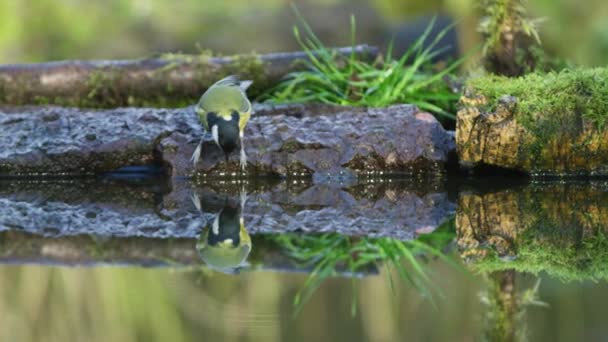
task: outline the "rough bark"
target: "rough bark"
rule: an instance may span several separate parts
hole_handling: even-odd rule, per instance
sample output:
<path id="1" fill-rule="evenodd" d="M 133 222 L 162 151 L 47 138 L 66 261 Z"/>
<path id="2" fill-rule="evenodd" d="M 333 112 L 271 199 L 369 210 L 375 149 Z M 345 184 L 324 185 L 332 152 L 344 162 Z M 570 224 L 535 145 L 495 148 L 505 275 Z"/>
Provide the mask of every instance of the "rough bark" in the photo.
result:
<path id="1" fill-rule="evenodd" d="M 324 184 L 316 185 L 302 179 L 270 183 L 259 180 L 252 180 L 240 182 L 212 180 L 198 184 L 185 181 L 175 181 L 164 187 L 155 183 L 145 184 L 103 179 L 98 181 L 89 180 L 75 181 L 3 181 L 0 185 L 0 230 L 15 230 L 51 237 L 56 237 L 89 234 L 108 237 L 197 238 L 205 226 L 213 220 L 227 202 L 238 203 L 240 191 L 244 189 L 249 195 L 244 209 L 245 225 L 251 235 L 263 233 L 308 232 L 314 233 L 333 232 L 351 235 L 381 236 L 402 239 L 412 239 L 419 233 L 431 232 L 454 212 L 454 206 L 439 183 L 422 183 L 418 180 L 394 180 L 383 182 L 379 179 L 342 188 Z M 202 213 L 197 210 L 190 198 L 195 191 L 201 200 Z"/>
<path id="2" fill-rule="evenodd" d="M 544 75 L 533 74 L 517 79 L 489 76 L 469 81 L 465 93 L 461 99 L 461 108 L 457 115 L 456 136 L 457 149 L 461 164 L 467 167 L 483 166 L 488 165 L 517 170 L 538 176 L 577 176 L 581 175 L 608 176 L 608 132 L 605 128 L 608 107 L 606 97 L 608 69 L 584 69 Z"/>
<path id="3" fill-rule="evenodd" d="M 229 162 L 225 162 L 222 151 L 202 129 L 191 107 L 179 109 L 124 108 L 110 110 L 90 110 L 56 107 L 35 107 L 6 109 L 0 113 L 0 125 L 3 133 L 0 137 L 0 176 L 30 176 L 87 175 L 111 171 L 122 167 L 157 163 L 172 177 L 223 175 L 235 176 L 270 175 L 287 176 L 334 175 L 346 178 L 359 174 L 402 173 L 411 174 L 435 174 L 443 171 L 450 155 L 455 148 L 452 135 L 445 131 L 432 115 L 419 112 L 414 106 L 402 105 L 379 109 L 317 105 L 291 105 L 287 106 L 258 106 L 246 129 L 244 142 L 249 162 L 245 173 L 241 173 L 238 164 L 238 153 L 233 153 Z M 189 160 L 200 138 L 204 137 L 201 159 L 195 168 Z"/>
<path id="4" fill-rule="evenodd" d="M 0 104 L 20 105 L 33 104 L 51 104 L 90 107 L 151 106 L 182 106 L 194 103 L 209 86 L 226 75 L 235 74 L 254 81 L 249 95 L 255 96 L 275 85 L 290 72 L 301 70 L 306 66 L 301 61 L 308 59 L 306 52 L 293 52 L 262 55 L 249 55 L 222 57 L 213 57 L 202 55 L 166 55 L 138 60 L 94 61 L 67 61 L 36 64 L 8 65 L 0 66 Z M 379 49 L 363 45 L 354 48 L 354 53 L 360 58 L 366 60 L 375 60 Z M 337 48 L 334 53 L 349 56 L 353 50 L 349 48 Z"/>

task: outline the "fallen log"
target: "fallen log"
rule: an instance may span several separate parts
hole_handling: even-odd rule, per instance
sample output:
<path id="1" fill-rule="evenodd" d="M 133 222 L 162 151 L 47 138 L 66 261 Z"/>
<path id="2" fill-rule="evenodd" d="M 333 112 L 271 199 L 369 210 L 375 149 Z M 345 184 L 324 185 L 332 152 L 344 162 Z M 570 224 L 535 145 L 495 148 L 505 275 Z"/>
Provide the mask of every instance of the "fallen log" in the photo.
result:
<path id="1" fill-rule="evenodd" d="M 433 182 L 423 183 L 415 179 L 383 181 L 378 179 L 344 188 L 327 185 L 316 185 L 307 180 L 272 182 L 257 180 L 230 181 L 210 180 L 206 183 L 192 183 L 188 181 L 171 181 L 168 186 L 131 184 L 117 181 L 86 180 L 56 181 L 13 180 L 0 182 L 0 231 L 20 231 L 48 237 L 59 237 L 92 234 L 101 237 L 141 237 L 162 239 L 197 238 L 227 204 L 239 206 L 241 189 L 248 193 L 243 213 L 248 234 L 299 232 L 318 233 L 338 233 L 357 236 L 390 237 L 405 240 L 412 239 L 418 234 L 431 232 L 454 212 L 454 205 L 441 185 Z M 192 198 L 195 192 L 200 200 L 201 213 L 197 210 Z"/>
<path id="2" fill-rule="evenodd" d="M 467 84 L 465 94 L 461 99 L 462 109 L 458 112 L 456 134 L 457 150 L 462 164 L 468 167 L 490 165 L 522 171 L 535 175 L 608 175 L 608 131 L 605 126 L 608 115 L 608 69 L 590 69 L 566 70 L 559 73 L 532 74 L 519 78 L 508 78 L 496 76 L 487 76 L 470 80 Z"/>
<path id="3" fill-rule="evenodd" d="M 608 269 L 606 261 L 608 257 L 608 194 L 606 186 L 603 182 L 565 184 L 557 183 L 536 183 L 506 190 L 485 192 L 475 191 L 463 191 L 459 196 L 456 214 L 456 225 L 457 241 L 461 255 L 473 269 L 483 272 L 490 272 L 512 270 L 537 274 L 543 272 L 563 280 L 608 280 Z"/>
<path id="4" fill-rule="evenodd" d="M 302 62 L 309 59 L 305 52 L 263 54 L 220 57 L 213 57 L 202 54 L 198 55 L 168 54 L 139 60 L 93 61 L 66 61 L 35 64 L 17 64 L 0 66 L 0 104 L 18 105 L 39 104 L 104 108 L 126 106 L 147 106 L 170 107 L 183 106 L 195 103 L 207 88 L 216 81 L 230 74 L 236 74 L 242 78 L 255 81 L 249 92 L 254 97 L 274 86 L 289 73 L 307 68 Z M 360 45 L 353 48 L 336 48 L 333 53 L 346 56 L 355 53 L 358 58 L 372 62 L 378 55 L 378 48 Z"/>
<path id="5" fill-rule="evenodd" d="M 309 176 L 313 174 L 345 175 L 393 173 L 401 173 L 413 175 L 442 173 L 454 148 L 453 138 L 431 114 L 419 112 L 415 106 L 402 105 L 385 108 L 342 107 L 325 105 L 288 105 L 284 106 L 257 106 L 245 132 L 245 145 L 249 163 L 245 174 L 240 172 L 236 152 L 227 163 L 222 153 L 209 134 L 205 135 L 191 107 L 179 109 L 123 108 L 109 110 L 94 110 L 58 107 L 16 107 L 0 111 L 0 147 L 0 176 L 50 176 L 89 175 L 111 171 L 128 166 L 152 164 L 162 164 L 166 173 L 173 177 L 198 177 L 214 175 L 248 175 Z M 205 138 L 200 162 L 194 167 L 190 158 L 201 137 Z"/>

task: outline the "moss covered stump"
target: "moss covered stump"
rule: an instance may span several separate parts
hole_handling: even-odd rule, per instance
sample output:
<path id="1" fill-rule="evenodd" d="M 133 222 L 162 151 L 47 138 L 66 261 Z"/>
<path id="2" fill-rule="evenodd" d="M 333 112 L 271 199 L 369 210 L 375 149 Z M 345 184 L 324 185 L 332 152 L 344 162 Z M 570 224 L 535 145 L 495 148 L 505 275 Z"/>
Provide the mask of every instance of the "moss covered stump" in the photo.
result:
<path id="1" fill-rule="evenodd" d="M 608 175 L 608 132 L 605 128 L 608 115 L 608 68 L 565 70 L 558 73 L 532 74 L 517 79 L 491 75 L 469 80 L 461 100 L 461 108 L 458 113 L 456 133 L 457 149 L 462 165 L 469 167 L 487 165 L 519 170 L 535 175 Z"/>

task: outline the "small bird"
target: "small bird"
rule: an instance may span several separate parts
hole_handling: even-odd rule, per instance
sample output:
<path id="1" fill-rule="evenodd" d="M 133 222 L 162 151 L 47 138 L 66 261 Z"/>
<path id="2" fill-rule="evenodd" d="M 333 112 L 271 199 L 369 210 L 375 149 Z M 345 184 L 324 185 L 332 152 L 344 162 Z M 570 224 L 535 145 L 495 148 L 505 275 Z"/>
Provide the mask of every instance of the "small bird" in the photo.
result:
<path id="1" fill-rule="evenodd" d="M 223 151 L 227 161 L 229 155 L 240 145 L 240 167 L 245 170 L 247 159 L 244 149 L 243 142 L 244 130 L 251 115 L 252 107 L 251 103 L 247 97 L 246 90 L 252 83 L 252 81 L 240 81 L 236 76 L 232 75 L 225 78 L 215 83 L 203 94 L 195 108 L 197 114 L 202 125 L 207 132 L 211 132 L 213 139 Z M 190 160 L 196 165 L 200 157 L 203 140 L 201 139 Z"/>
<path id="2" fill-rule="evenodd" d="M 252 248 L 251 239 L 246 229 L 242 213 L 246 200 L 246 194 L 242 192 L 239 204 L 231 203 L 227 200 L 220 212 L 216 214 L 214 220 L 207 225 L 199 238 L 196 248 L 203 261 L 211 268 L 226 273 L 236 273 L 241 268 L 248 265 L 246 260 Z M 203 204 L 197 194 L 193 192 L 192 197 L 192 201 L 197 209 L 202 213 Z"/>

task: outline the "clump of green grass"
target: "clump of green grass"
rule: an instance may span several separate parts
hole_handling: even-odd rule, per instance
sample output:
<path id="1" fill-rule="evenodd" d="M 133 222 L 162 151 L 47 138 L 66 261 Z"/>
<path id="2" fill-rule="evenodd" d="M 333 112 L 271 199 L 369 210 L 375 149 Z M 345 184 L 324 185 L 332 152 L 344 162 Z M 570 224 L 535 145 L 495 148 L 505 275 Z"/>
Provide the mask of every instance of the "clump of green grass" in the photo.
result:
<path id="1" fill-rule="evenodd" d="M 380 107 L 401 103 L 411 103 L 422 109 L 447 118 L 455 119 L 454 110 L 459 94 L 452 91 L 446 79 L 454 73 L 463 60 L 459 60 L 449 64 L 440 70 L 433 67 L 433 58 L 449 47 L 437 48 L 438 43 L 451 27 L 445 29 L 434 37 L 430 37 L 434 23 L 433 19 L 424 32 L 407 51 L 403 56 L 395 59 L 392 55 L 392 43 L 389 47 L 385 57 L 372 62 L 358 59 L 353 52 L 348 59 L 335 54 L 322 43 L 295 9 L 297 16 L 304 30 L 303 36 L 298 27 L 294 27 L 294 36 L 310 59 L 306 63 L 309 70 L 292 73 L 269 94 L 266 99 L 276 103 L 322 103 L 342 105 Z M 355 47 L 355 19 L 351 16 L 351 45 Z"/>
<path id="2" fill-rule="evenodd" d="M 433 294 L 439 292 L 425 270 L 421 257 L 426 256 L 437 257 L 461 269 L 457 262 L 441 251 L 455 238 L 454 220 L 450 219 L 432 233 L 424 235 L 416 240 L 404 241 L 388 238 L 377 238 L 355 237 L 332 233 L 317 235 L 295 234 L 282 234 L 273 236 L 274 242 L 278 244 L 293 258 L 306 267 L 313 267 L 303 287 L 296 295 L 294 302 L 296 315 L 304 305 L 327 278 L 337 275 L 339 269 L 348 269 L 353 277 L 353 288 L 356 284 L 354 276 L 359 272 L 382 265 L 386 268 L 386 273 L 393 291 L 395 287 L 391 274 L 393 270 L 398 274 L 399 278 L 413 286 L 432 302 Z M 353 290 L 353 299 L 351 309 L 352 314 L 356 314 L 356 303 Z"/>

